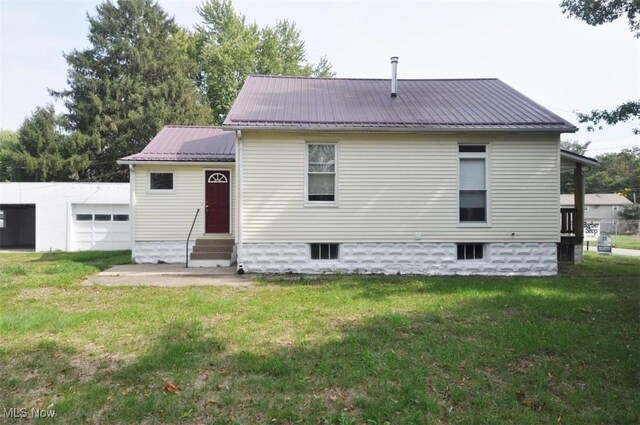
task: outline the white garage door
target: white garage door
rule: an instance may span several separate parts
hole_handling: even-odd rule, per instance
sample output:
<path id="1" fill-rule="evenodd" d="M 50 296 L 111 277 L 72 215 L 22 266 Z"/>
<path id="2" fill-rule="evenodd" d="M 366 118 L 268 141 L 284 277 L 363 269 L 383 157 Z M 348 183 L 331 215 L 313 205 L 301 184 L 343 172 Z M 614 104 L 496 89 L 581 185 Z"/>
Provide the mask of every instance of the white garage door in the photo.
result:
<path id="1" fill-rule="evenodd" d="M 130 243 L 131 239 L 129 206 L 117 204 L 73 204 L 72 212 L 71 251 L 96 250 L 113 250 L 130 249 Z"/>

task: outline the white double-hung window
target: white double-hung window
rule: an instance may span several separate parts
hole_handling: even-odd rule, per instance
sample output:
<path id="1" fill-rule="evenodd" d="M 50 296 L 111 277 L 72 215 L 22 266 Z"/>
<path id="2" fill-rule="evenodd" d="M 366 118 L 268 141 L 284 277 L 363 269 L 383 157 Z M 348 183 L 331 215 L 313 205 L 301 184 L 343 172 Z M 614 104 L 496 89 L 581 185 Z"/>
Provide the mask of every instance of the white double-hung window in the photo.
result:
<path id="1" fill-rule="evenodd" d="M 334 143 L 307 143 L 307 201 L 310 203 L 336 203 L 336 149 L 337 145 Z"/>
<path id="2" fill-rule="evenodd" d="M 488 158 L 486 145 L 459 145 L 459 174 L 458 178 L 459 200 L 459 223 L 488 223 L 488 175 L 487 164 Z"/>

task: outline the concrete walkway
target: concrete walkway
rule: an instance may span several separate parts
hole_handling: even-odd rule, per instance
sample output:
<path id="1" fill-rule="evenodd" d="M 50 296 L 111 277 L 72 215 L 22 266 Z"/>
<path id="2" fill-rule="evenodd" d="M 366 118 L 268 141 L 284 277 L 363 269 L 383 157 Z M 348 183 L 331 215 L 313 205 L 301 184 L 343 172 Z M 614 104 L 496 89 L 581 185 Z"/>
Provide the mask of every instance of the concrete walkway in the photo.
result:
<path id="1" fill-rule="evenodd" d="M 631 256 L 636 257 L 640 257 L 640 250 L 627 249 L 619 248 L 612 248 L 612 254 L 614 255 Z M 597 254 L 597 247 L 593 246 L 590 246 L 589 252 L 596 252 Z M 584 247 L 585 252 L 587 250 L 586 243 Z"/>
<path id="2" fill-rule="evenodd" d="M 87 285 L 128 286 L 188 287 L 193 286 L 229 286 L 242 287 L 251 285 L 253 281 L 253 275 L 237 275 L 235 267 L 195 268 L 186 268 L 181 264 L 134 264 L 115 266 L 87 278 L 82 284 Z"/>

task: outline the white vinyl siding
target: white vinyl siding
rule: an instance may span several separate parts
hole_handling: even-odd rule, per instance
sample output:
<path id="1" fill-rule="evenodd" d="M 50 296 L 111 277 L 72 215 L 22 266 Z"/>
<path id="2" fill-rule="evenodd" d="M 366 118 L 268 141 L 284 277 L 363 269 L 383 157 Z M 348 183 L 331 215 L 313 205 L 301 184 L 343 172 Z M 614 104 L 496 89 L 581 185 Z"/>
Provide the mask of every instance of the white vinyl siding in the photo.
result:
<path id="1" fill-rule="evenodd" d="M 223 164 L 219 165 L 135 165 L 135 205 L 132 209 L 135 216 L 135 231 L 134 240 L 139 241 L 159 241 L 186 240 L 197 208 L 201 208 L 191 238 L 204 236 L 204 191 L 205 169 L 216 170 L 230 170 L 231 182 L 231 213 L 230 232 L 234 235 L 235 227 L 236 208 L 235 191 L 235 173 L 233 164 Z M 150 172 L 167 172 L 173 173 L 173 191 L 148 191 Z"/>
<path id="2" fill-rule="evenodd" d="M 433 242 L 559 242 L 559 163 L 558 136 L 524 136 L 488 135 L 469 137 L 464 136 L 332 135 L 327 141 L 338 141 L 340 158 L 337 171 L 336 195 L 340 206 L 328 209 L 305 208 L 305 148 L 307 140 L 322 141 L 321 135 L 313 134 L 259 136 L 245 131 L 243 151 L 243 242 L 408 242 L 412 241 Z M 491 158 L 489 162 L 491 193 L 488 198 L 491 225 L 480 228 L 465 228 L 458 225 L 458 192 L 457 181 L 458 145 L 465 142 L 490 144 Z"/>

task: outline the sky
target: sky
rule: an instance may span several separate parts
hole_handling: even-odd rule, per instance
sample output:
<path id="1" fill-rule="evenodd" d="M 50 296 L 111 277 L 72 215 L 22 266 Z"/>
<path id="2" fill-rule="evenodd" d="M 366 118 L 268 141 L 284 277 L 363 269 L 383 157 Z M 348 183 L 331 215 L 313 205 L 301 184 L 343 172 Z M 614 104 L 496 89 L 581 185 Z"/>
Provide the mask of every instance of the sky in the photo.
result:
<path id="1" fill-rule="evenodd" d="M 564 16 L 558 5 L 561 0 L 517 1 L 429 1 L 379 0 L 357 1 L 303 0 L 235 0 L 233 6 L 249 20 L 263 26 L 284 19 L 295 22 L 305 41 L 308 61 L 315 62 L 324 55 L 330 60 L 338 77 L 390 78 L 390 56 L 399 56 L 398 78 L 474 78 L 497 77 L 572 123 L 578 124 L 574 111 L 611 108 L 624 101 L 640 98 L 640 41 L 632 36 L 625 19 L 597 27 Z M 89 47 L 87 13 L 95 15 L 96 0 L 0 0 L 0 128 L 16 130 L 25 118 L 38 106 L 53 103 L 60 113 L 64 106 L 50 98 L 47 89 L 61 90 L 66 87 L 67 65 L 62 53 Z M 563 140 L 592 141 L 587 155 L 593 156 L 640 144 L 640 136 L 633 135 L 632 129 L 640 124 L 636 122 L 607 127 L 603 131 L 587 132 L 586 125 L 580 125 L 580 132 L 562 135 Z M 196 9 L 202 0 L 159 0 L 160 4 L 180 25 L 191 28 L 200 21 Z"/>

